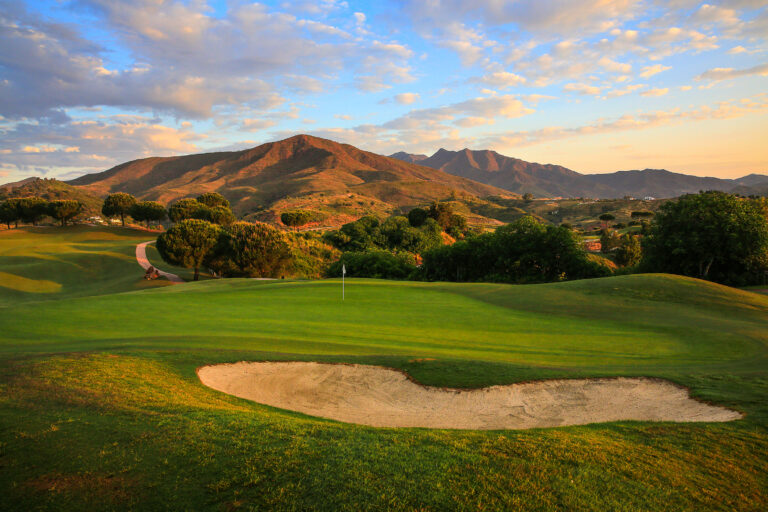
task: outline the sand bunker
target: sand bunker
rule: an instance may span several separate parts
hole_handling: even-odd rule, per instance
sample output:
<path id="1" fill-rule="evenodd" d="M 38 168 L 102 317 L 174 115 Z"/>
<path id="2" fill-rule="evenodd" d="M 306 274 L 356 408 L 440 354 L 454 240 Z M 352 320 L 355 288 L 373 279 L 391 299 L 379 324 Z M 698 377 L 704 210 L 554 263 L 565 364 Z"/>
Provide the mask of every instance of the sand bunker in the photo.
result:
<path id="1" fill-rule="evenodd" d="M 643 378 L 552 380 L 492 387 L 474 390 L 461 390 L 426 387 L 413 382 L 399 371 L 375 366 L 302 362 L 243 362 L 202 367 L 197 371 L 202 383 L 216 390 L 271 406 L 350 423 L 382 427 L 418 427 L 460 429 L 518 429 L 572 425 L 623 420 L 691 422 L 698 421 L 720 422 L 739 419 L 742 414 L 728 409 L 703 403 L 690 398 L 686 389 L 665 381 Z"/>

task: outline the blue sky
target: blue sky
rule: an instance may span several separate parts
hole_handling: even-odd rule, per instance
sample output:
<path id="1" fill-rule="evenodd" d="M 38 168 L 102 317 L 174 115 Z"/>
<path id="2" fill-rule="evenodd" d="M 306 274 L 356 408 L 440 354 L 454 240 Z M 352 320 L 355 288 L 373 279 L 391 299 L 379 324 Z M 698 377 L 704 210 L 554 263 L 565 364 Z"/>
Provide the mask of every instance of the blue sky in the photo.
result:
<path id="1" fill-rule="evenodd" d="M 732 0 L 715 3 L 642 0 L 446 0 L 221 2 L 144 0 L 0 1 L 0 183 L 33 175 L 70 178 L 137 158 L 250 147 L 298 133 L 312 133 L 387 155 L 398 150 L 430 154 L 441 147 L 487 149 L 531 161 L 560 164 L 585 173 L 660 167 L 693 174 L 732 177 L 768 171 L 768 1 Z"/>

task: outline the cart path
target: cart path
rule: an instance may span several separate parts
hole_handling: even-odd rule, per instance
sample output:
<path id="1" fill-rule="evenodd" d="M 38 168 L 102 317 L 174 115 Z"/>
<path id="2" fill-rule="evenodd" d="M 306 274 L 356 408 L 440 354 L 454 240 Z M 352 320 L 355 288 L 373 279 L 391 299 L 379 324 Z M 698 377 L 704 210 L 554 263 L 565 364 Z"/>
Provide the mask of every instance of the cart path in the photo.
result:
<path id="1" fill-rule="evenodd" d="M 136 257 L 137 261 L 142 268 L 146 270 L 151 266 L 153 266 L 149 261 L 146 255 L 146 245 L 154 241 L 142 242 L 136 246 Z M 159 275 L 163 276 L 171 282 L 174 283 L 182 283 L 186 282 L 177 275 L 160 270 L 155 267 Z"/>

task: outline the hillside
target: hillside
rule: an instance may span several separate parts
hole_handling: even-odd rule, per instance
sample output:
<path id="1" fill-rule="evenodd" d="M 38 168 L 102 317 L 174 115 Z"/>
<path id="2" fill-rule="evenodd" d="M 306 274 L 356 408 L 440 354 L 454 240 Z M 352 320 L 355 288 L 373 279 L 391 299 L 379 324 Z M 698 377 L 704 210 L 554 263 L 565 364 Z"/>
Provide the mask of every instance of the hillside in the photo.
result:
<path id="1" fill-rule="evenodd" d="M 80 201 L 84 206 L 84 213 L 99 214 L 102 206 L 102 200 L 98 197 L 90 192 L 55 179 L 43 179 L 34 177 L 25 179 L 21 181 L 0 186 L 0 200 L 8 198 L 37 196 L 50 201 L 55 200 L 71 199 Z"/>
<path id="2" fill-rule="evenodd" d="M 422 166 L 360 150 L 352 146 L 305 135 L 299 135 L 281 141 L 265 144 L 248 150 L 161 158 L 149 158 L 125 163 L 103 172 L 80 177 L 69 183 L 85 191 L 102 196 L 114 192 L 128 192 L 140 198 L 165 203 L 206 192 L 219 192 L 230 200 L 236 213 L 243 217 L 274 221 L 282 210 L 301 207 L 311 208 L 324 214 L 323 224 L 332 225 L 347 221 L 368 213 L 386 214 L 435 200 L 457 199 L 513 195 L 504 190 Z"/>
<path id="3" fill-rule="evenodd" d="M 735 180 L 695 176 L 655 169 L 636 170 L 602 174 L 582 174 L 558 165 L 533 163 L 502 155 L 492 150 L 472 150 L 450 151 L 442 148 L 430 157 L 399 152 L 390 156 L 407 161 L 418 159 L 419 164 L 501 188 L 520 194 L 528 192 L 540 197 L 588 197 L 595 198 L 646 197 L 669 198 L 704 190 L 741 191 L 768 186 L 768 176 L 753 174 Z"/>

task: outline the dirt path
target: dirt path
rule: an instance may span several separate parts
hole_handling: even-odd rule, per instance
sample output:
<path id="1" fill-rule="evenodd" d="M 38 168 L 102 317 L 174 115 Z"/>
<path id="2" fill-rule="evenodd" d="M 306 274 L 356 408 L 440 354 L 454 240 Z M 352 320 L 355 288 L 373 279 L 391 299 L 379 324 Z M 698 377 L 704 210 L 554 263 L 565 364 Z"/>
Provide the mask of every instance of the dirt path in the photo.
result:
<path id="1" fill-rule="evenodd" d="M 136 246 L 136 257 L 137 261 L 142 268 L 146 270 L 152 265 L 149 261 L 146 255 L 146 245 L 153 242 L 151 241 L 141 243 Z M 185 281 L 175 274 L 169 273 L 156 268 L 159 274 L 173 283 L 184 283 Z"/>
<path id="2" fill-rule="evenodd" d="M 742 418 L 739 412 L 690 399 L 687 389 L 659 379 L 637 378 L 551 380 L 492 387 L 474 390 L 461 390 L 426 387 L 413 382 L 403 373 L 392 369 L 365 365 L 300 362 L 243 362 L 202 367 L 197 372 L 203 384 L 219 391 L 272 406 L 345 422 L 381 427 L 417 427 L 463 429 L 519 429 L 573 425 L 628 420 L 687 422 L 696 421 L 719 422 Z"/>

